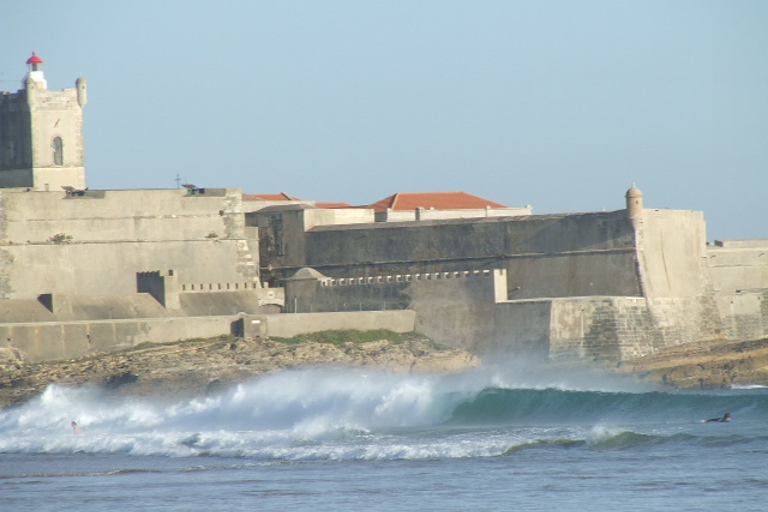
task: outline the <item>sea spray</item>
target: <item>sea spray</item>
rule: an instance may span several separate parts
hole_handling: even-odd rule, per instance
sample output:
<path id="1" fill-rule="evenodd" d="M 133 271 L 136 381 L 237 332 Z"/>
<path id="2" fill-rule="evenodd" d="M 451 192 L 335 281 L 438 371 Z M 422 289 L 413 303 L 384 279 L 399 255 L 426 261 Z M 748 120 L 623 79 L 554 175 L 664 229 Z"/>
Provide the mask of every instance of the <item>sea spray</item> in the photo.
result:
<path id="1" fill-rule="evenodd" d="M 556 388 L 548 376 L 535 383 L 528 374 L 517 385 L 513 374 L 485 370 L 456 375 L 405 375 L 379 371 L 312 369 L 275 373 L 230 387 L 218 395 L 173 403 L 116 396 L 94 387 L 77 388 L 53 385 L 29 403 L 0 412 L 0 453 L 122 453 L 134 455 L 247 457 L 265 461 L 282 460 L 413 459 L 483 457 L 515 453 L 518 447 L 549 449 L 556 447 L 621 450 L 652 446 L 659 440 L 690 442 L 688 437 L 674 437 L 682 432 L 702 442 L 716 435 L 715 443 L 730 442 L 726 432 L 701 425 L 698 419 L 729 411 L 737 422 L 760 424 L 768 418 L 768 394 L 764 389 L 714 393 L 677 393 L 564 388 L 562 375 Z M 69 426 L 73 419 L 80 425 L 79 434 Z"/>

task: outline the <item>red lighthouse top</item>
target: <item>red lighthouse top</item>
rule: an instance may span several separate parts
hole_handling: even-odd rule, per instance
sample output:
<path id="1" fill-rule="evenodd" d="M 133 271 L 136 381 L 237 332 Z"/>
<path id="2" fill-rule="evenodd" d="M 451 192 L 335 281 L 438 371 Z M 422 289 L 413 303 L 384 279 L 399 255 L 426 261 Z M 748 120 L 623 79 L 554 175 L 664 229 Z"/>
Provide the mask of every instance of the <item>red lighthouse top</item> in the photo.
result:
<path id="1" fill-rule="evenodd" d="M 31 57 L 25 62 L 28 64 L 42 64 L 43 60 L 33 51 Z"/>

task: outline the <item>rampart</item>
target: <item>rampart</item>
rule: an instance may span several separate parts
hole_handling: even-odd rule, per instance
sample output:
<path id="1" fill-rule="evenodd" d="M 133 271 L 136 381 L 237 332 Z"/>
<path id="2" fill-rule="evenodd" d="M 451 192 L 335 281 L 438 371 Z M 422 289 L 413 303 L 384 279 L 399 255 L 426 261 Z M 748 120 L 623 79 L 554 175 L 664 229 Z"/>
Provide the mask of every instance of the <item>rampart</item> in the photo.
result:
<path id="1" fill-rule="evenodd" d="M 113 319 L 88 321 L 17 323 L 0 324 L 0 339 L 5 340 L 3 345 L 21 350 L 30 362 L 70 359 L 103 352 L 109 352 L 135 346 L 144 342 L 163 343 L 186 339 L 213 337 L 231 333 L 238 317 L 226 316 L 206 316 L 202 317 L 124 319 Z"/>
<path id="2" fill-rule="evenodd" d="M 540 358 L 620 360 L 652 353 L 662 347 L 725 337 L 746 339 L 765 336 L 768 322 L 766 243 L 705 243 L 705 224 L 701 212 L 641 209 L 577 214 L 408 222 L 334 224 L 343 218 L 302 205 L 288 205 L 242 215 L 238 192 L 222 189 L 198 189 L 192 194 L 182 191 L 149 191 L 145 197 L 132 190 L 108 200 L 112 192 L 42 193 L 0 192 L 0 289 L 6 298 L 3 318 L 20 329 L 7 338 L 20 340 L 38 357 L 63 354 L 146 340 L 142 333 L 149 329 L 158 341 L 173 341 L 187 334 L 185 319 L 222 317 L 214 331 L 286 336 L 330 328 L 401 327 L 403 319 L 412 318 L 412 329 L 446 345 L 464 348 L 481 355 L 529 355 Z M 88 325 L 115 320 L 119 326 L 112 329 L 126 340 L 105 337 L 70 350 L 42 351 L 31 323 L 44 324 L 56 347 Z M 261 270 L 275 287 L 260 287 L 259 258 L 265 258 Z M 167 334 L 154 323 L 166 320 L 175 334 Z M 59 339 L 51 326 L 69 324 Z M 116 205 L 102 212 L 95 204 Z M 144 212 L 141 202 L 152 200 Z M 347 218 L 360 220 L 359 211 Z M 170 201 L 158 207 L 157 199 Z"/>
<path id="3" fill-rule="evenodd" d="M 321 315 L 311 314 L 255 314 L 215 315 L 184 317 L 41 322 L 0 324 L 0 339 L 4 340 L 3 346 L 13 347 L 23 352 L 28 361 L 32 362 L 68 359 L 133 347 L 145 342 L 164 343 L 187 339 L 216 337 L 229 334 L 245 336 L 257 339 L 268 336 L 289 337 L 307 333 L 328 330 L 355 329 L 360 330 L 387 329 L 402 333 L 414 332 L 415 316 L 414 311 L 372 311 L 331 313 Z"/>
<path id="4" fill-rule="evenodd" d="M 33 298 L 42 293 L 71 293 L 87 295 L 135 293 L 136 273 L 159 268 L 172 268 L 198 283 L 259 283 L 257 230 L 244 227 L 239 189 L 206 189 L 205 193 L 190 194 L 187 190 L 167 190 L 126 191 L 32 192 L 3 190 L 0 195 L 0 298 L 10 299 Z"/>
<path id="5" fill-rule="evenodd" d="M 723 333 L 731 339 L 759 339 L 768 336 L 768 239 L 753 239 L 751 240 L 733 240 L 717 241 L 706 248 L 706 262 L 717 302 L 718 315 L 723 318 Z"/>
<path id="6" fill-rule="evenodd" d="M 288 278 L 301 268 L 310 267 L 329 277 L 341 278 L 457 271 L 504 267 L 509 271 L 510 290 L 515 289 L 516 298 L 534 298 L 538 296 L 605 295 L 642 295 L 637 268 L 634 227 L 624 211 L 583 214 L 470 219 L 336 226 L 319 226 L 305 231 L 303 210 L 289 208 L 249 214 L 246 223 L 258 226 L 262 242 L 260 255 L 262 276 L 273 283 Z"/>

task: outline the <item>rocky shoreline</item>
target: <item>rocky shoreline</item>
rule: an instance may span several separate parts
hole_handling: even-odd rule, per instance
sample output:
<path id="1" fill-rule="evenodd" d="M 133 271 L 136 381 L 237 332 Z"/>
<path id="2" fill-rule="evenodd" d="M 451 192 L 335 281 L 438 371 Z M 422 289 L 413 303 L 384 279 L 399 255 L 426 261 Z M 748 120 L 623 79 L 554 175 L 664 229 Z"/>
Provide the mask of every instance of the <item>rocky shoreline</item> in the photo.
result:
<path id="1" fill-rule="evenodd" d="M 437 347 L 426 338 L 414 336 L 406 341 L 377 341 L 362 343 L 351 342 L 338 344 L 309 341 L 293 344 L 270 340 L 255 341 L 228 337 L 210 340 L 192 340 L 168 344 L 148 344 L 121 352 L 104 354 L 75 360 L 28 364 L 16 353 L 3 348 L 0 357 L 0 409 L 19 404 L 41 393 L 50 384 L 103 386 L 116 394 L 131 396 L 161 396 L 178 399 L 211 394 L 238 382 L 271 372 L 295 368 L 323 366 L 338 367 L 373 367 L 396 372 L 458 372 L 482 366 L 479 358 L 463 350 Z M 724 389 L 736 386 L 768 385 L 768 339 L 746 342 L 714 342 L 668 348 L 650 356 L 599 367 L 602 371 L 667 389 Z"/>
<path id="2" fill-rule="evenodd" d="M 193 340 L 167 344 L 149 344 L 125 351 L 66 361 L 29 364 L 18 358 L 18 354 L 6 353 L 0 364 L 0 408 L 19 404 L 43 392 L 49 384 L 78 385 L 88 384 L 106 387 L 116 394 L 135 396 L 160 396 L 179 399 L 210 394 L 234 384 L 266 373 L 294 368 L 322 366 L 341 367 L 374 367 L 395 372 L 456 372 L 479 366 L 478 358 L 462 350 L 437 347 L 428 339 L 415 336 L 405 341 L 380 341 L 334 344 L 309 341 L 293 344 L 269 340 L 255 341 L 231 337 L 209 340 Z"/>
<path id="3" fill-rule="evenodd" d="M 735 387 L 768 386 L 768 338 L 758 340 L 740 341 L 717 340 L 694 344 L 682 345 L 661 350 L 653 355 L 626 361 L 607 369 L 612 372 L 632 375 L 639 380 L 666 388 L 677 389 L 729 389 Z"/>

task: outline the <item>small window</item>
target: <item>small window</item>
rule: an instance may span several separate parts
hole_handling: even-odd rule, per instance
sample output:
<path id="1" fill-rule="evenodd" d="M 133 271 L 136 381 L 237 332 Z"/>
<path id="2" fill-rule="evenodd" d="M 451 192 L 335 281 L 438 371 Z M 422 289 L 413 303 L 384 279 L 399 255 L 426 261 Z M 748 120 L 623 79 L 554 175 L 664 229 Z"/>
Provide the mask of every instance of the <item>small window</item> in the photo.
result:
<path id="1" fill-rule="evenodd" d="M 61 137 L 55 137 L 52 144 L 54 165 L 59 166 L 63 165 L 63 145 Z"/>

